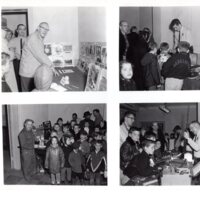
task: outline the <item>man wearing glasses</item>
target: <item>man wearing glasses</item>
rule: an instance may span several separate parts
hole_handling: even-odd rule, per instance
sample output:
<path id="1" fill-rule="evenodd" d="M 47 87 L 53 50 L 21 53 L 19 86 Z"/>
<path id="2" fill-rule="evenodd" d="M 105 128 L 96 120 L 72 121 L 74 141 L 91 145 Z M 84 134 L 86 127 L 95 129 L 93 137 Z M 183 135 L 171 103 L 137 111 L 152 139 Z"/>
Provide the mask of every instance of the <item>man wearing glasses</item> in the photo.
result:
<path id="1" fill-rule="evenodd" d="M 53 64 L 48 57 L 44 52 L 44 43 L 43 41 L 47 34 L 49 30 L 49 26 L 47 22 L 41 22 L 35 32 L 30 35 L 25 43 L 23 47 L 22 56 L 20 64 L 20 69 L 19 73 L 21 78 L 21 82 L 22 92 L 26 92 L 31 91 L 35 88 L 34 81 L 34 75 L 37 69 L 41 64 L 46 65 L 52 69 L 55 74 L 57 74 L 57 72 L 54 68 Z"/>
<path id="2" fill-rule="evenodd" d="M 124 120 L 120 127 L 120 146 L 122 145 L 128 136 L 129 129 L 132 127 L 135 120 L 135 115 L 131 112 L 127 111 L 124 116 Z"/>

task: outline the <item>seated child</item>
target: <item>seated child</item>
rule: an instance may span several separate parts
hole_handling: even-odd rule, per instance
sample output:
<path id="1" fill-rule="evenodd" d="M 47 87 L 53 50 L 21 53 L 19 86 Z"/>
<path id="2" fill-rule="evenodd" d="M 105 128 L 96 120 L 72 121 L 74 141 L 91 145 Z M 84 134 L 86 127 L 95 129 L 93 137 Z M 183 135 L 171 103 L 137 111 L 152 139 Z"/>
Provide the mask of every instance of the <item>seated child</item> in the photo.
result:
<path id="1" fill-rule="evenodd" d="M 184 79 L 185 79 L 190 75 L 190 71 L 191 61 L 189 55 L 189 49 L 190 45 L 188 42 L 182 41 L 178 44 L 178 53 L 175 54 L 167 60 L 168 61 L 164 63 L 163 66 L 161 73 L 162 75 L 165 79 L 165 90 L 181 90 L 183 85 Z"/>
<path id="2" fill-rule="evenodd" d="M 34 78 L 34 83 L 36 88 L 33 90 L 34 92 L 45 91 L 53 91 L 50 87 L 52 83 L 53 79 L 53 72 L 51 68 L 43 64 L 41 65 L 39 66 L 41 67 L 38 67 L 35 73 Z"/>
<path id="3" fill-rule="evenodd" d="M 97 140 L 94 145 L 95 146 L 95 150 L 91 152 L 87 160 L 86 167 L 87 165 L 87 171 L 91 172 L 90 173 L 90 185 L 101 185 L 102 183 L 102 175 L 106 176 L 106 172 L 105 174 L 107 168 L 106 159 L 105 153 L 101 150 L 102 148 L 102 142 Z"/>
<path id="4" fill-rule="evenodd" d="M 155 90 L 160 88 L 161 86 L 160 77 L 159 66 L 156 53 L 157 51 L 157 45 L 155 42 L 151 42 L 150 44 L 149 42 L 149 52 L 145 54 L 141 61 L 141 66 L 142 64 L 144 76 L 145 86 L 147 90 Z"/>
<path id="5" fill-rule="evenodd" d="M 134 157 L 134 158 L 132 161 L 124 171 L 124 174 L 128 176 L 130 178 L 132 178 L 136 176 L 146 177 L 150 176 L 155 175 L 159 172 L 158 171 L 152 158 L 153 153 L 154 155 L 155 146 L 155 142 L 149 140 L 145 140 L 147 141 L 143 142 L 143 149 L 142 153 L 141 153 Z"/>
<path id="6" fill-rule="evenodd" d="M 72 151 L 73 151 L 72 144 L 74 143 L 74 139 L 73 136 L 68 136 L 68 134 L 65 138 L 65 142 L 62 148 L 64 153 L 65 159 L 65 164 L 63 170 L 62 169 L 61 180 L 64 182 L 66 182 L 66 176 L 67 178 L 67 183 L 70 184 L 71 184 L 71 167 L 69 161 L 69 156 Z"/>
<path id="7" fill-rule="evenodd" d="M 58 138 L 54 136 L 54 137 L 51 138 L 51 145 L 47 148 L 45 162 L 45 168 L 49 169 L 49 170 L 51 177 L 51 183 L 54 184 L 60 184 L 61 178 L 61 171 L 64 166 L 65 160 L 63 151 L 59 145 L 58 144 Z"/>
<path id="8" fill-rule="evenodd" d="M 73 151 L 69 154 L 69 158 L 68 160 L 72 170 L 72 182 L 75 186 L 75 184 L 81 184 L 82 186 L 84 177 L 83 172 L 84 172 L 83 170 L 85 166 L 85 162 L 84 158 L 82 154 L 79 150 L 80 144 L 77 142 L 76 142 L 71 146 L 73 147 Z"/>
<path id="9" fill-rule="evenodd" d="M 120 91 L 131 91 L 136 90 L 136 85 L 134 80 L 133 79 L 133 67 L 131 63 L 126 61 L 121 61 L 120 64 Z"/>

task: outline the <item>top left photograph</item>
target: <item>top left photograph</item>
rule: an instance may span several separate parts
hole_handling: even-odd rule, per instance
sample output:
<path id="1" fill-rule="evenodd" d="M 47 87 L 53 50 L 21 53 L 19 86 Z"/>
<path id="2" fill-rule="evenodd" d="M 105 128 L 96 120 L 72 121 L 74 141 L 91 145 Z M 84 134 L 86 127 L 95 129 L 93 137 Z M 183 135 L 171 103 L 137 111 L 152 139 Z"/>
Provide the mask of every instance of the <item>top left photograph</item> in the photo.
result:
<path id="1" fill-rule="evenodd" d="M 2 45 L 1 49 L 2 67 L 1 73 L 2 81 L 2 92 L 31 92 L 56 91 L 60 92 L 75 91 L 107 91 L 107 61 L 106 22 L 106 8 L 104 7 L 16 7 L 4 7 L 1 9 Z"/>

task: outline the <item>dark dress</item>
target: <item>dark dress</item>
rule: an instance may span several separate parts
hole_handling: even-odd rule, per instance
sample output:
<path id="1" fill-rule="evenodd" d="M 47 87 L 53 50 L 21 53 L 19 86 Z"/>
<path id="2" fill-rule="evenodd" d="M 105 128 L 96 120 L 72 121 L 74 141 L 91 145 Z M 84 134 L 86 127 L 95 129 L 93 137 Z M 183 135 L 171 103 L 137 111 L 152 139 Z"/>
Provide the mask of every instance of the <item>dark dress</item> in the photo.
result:
<path id="1" fill-rule="evenodd" d="M 121 77 L 120 78 L 120 91 L 135 91 L 136 89 L 136 85 L 134 80 L 132 79 L 128 80 L 124 79 Z"/>

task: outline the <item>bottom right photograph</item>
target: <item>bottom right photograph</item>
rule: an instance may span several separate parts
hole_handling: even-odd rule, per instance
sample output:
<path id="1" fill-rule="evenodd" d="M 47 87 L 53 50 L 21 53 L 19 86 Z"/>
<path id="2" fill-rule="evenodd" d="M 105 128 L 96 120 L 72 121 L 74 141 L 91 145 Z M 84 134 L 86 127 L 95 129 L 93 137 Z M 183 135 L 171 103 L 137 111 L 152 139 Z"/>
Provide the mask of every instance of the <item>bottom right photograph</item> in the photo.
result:
<path id="1" fill-rule="evenodd" d="M 146 186 L 155 185 L 161 186 L 164 185 L 200 185 L 200 103 L 191 103 L 126 103 L 120 104 L 120 185 Z"/>

